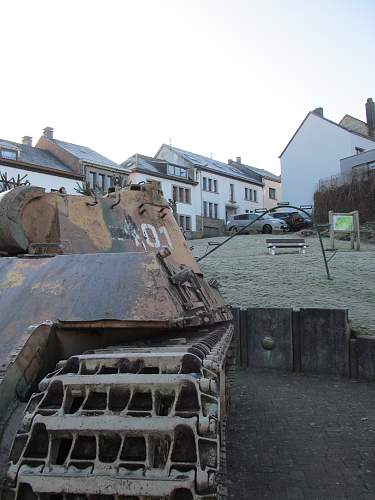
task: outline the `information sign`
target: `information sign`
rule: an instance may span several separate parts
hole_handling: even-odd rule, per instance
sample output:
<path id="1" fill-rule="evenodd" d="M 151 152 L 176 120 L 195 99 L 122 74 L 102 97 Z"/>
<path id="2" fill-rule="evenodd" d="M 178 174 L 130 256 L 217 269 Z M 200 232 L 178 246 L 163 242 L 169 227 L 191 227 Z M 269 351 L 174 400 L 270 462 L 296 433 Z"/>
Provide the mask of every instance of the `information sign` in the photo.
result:
<path id="1" fill-rule="evenodd" d="M 353 215 L 352 215 L 333 214 L 332 220 L 333 226 L 333 230 L 336 232 L 352 232 L 354 229 L 354 219 Z"/>

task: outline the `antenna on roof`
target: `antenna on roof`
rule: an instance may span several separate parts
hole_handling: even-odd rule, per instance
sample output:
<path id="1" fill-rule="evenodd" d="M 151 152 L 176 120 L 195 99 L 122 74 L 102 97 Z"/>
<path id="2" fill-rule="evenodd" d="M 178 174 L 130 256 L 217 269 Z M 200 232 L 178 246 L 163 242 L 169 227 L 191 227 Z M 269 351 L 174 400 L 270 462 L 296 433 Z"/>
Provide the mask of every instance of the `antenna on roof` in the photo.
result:
<path id="1" fill-rule="evenodd" d="M 210 153 L 210 158 L 213 159 L 213 153 Z"/>
<path id="2" fill-rule="evenodd" d="M 172 147 L 172 138 L 169 138 L 169 146 Z"/>

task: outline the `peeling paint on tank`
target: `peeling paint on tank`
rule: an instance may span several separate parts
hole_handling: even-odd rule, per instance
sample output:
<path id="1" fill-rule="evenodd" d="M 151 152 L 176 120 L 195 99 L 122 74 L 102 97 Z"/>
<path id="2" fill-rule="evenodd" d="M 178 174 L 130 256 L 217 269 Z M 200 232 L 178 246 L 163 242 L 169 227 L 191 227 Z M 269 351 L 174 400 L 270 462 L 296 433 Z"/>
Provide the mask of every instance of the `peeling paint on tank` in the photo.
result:
<path id="1" fill-rule="evenodd" d="M 72 224 L 75 225 L 81 229 L 87 234 L 94 245 L 103 250 L 110 250 L 112 246 L 112 237 L 103 216 L 102 210 L 100 209 L 100 205 L 91 207 L 89 212 L 86 207 L 81 207 L 82 203 L 77 203 L 75 200 L 69 204 L 69 219 Z"/>
<path id="2" fill-rule="evenodd" d="M 5 280 L 1 283 L 0 284 L 1 287 L 8 288 L 13 288 L 19 286 L 23 284 L 25 278 L 23 274 L 14 270 L 16 271 L 9 271 L 5 278 Z"/>
<path id="3" fill-rule="evenodd" d="M 65 291 L 66 287 L 66 286 L 60 282 L 50 283 L 52 282 L 40 282 L 33 284 L 34 285 L 30 288 L 35 291 L 37 289 L 43 292 L 45 292 L 50 293 L 55 295 L 59 295 Z"/>

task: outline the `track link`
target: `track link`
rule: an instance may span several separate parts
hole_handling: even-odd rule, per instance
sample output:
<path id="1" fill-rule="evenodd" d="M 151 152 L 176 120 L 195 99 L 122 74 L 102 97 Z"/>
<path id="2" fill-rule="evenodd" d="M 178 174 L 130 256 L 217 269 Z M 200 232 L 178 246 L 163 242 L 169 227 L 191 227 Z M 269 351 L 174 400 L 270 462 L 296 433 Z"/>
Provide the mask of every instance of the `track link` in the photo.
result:
<path id="1" fill-rule="evenodd" d="M 16 436 L 11 453 L 4 500 L 150 500 L 211 500 L 222 498 L 218 484 L 222 471 L 223 455 L 221 422 L 225 421 L 227 400 L 225 371 L 227 354 L 233 333 L 233 325 L 222 325 L 189 343 L 154 347 L 130 347 L 104 349 L 72 357 L 58 364 L 56 371 L 46 376 L 39 384 L 40 392 L 32 396 L 25 411 L 22 426 Z"/>

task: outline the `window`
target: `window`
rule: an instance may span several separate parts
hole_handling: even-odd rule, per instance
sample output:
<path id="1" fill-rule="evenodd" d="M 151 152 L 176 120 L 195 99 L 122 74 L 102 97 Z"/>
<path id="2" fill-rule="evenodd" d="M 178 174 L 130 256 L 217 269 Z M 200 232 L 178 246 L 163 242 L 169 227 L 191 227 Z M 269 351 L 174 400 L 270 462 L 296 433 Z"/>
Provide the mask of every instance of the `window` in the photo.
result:
<path id="1" fill-rule="evenodd" d="M 106 175 L 102 174 L 99 174 L 99 187 L 103 192 L 106 191 Z"/>
<path id="2" fill-rule="evenodd" d="M 89 174 L 89 184 L 92 189 L 96 189 L 95 188 L 97 185 L 97 173 L 92 171 L 90 171 Z"/>
<path id="3" fill-rule="evenodd" d="M 177 186 L 172 186 L 172 194 L 173 200 L 177 202 L 182 203 L 190 204 L 191 202 L 191 190 L 188 188 L 181 187 Z"/>
<path id="4" fill-rule="evenodd" d="M 275 200 L 276 198 L 276 189 L 272 188 L 269 188 L 269 198 Z"/>
<path id="5" fill-rule="evenodd" d="M 245 188 L 245 200 L 249 201 L 253 201 L 253 190 L 249 188 Z"/>
<path id="6" fill-rule="evenodd" d="M 183 230 L 190 231 L 191 229 L 191 216 L 181 215 L 178 216 L 179 220 L 179 225 Z"/>
<path id="7" fill-rule="evenodd" d="M 213 205 L 210 201 L 209 206 L 209 216 L 211 219 L 213 215 L 212 211 Z"/>
<path id="8" fill-rule="evenodd" d="M 258 201 L 257 194 L 258 196 L 258 194 L 256 190 L 253 190 L 253 200 L 256 204 Z"/>
<path id="9" fill-rule="evenodd" d="M 13 160 L 17 160 L 18 153 L 17 150 L 7 149 L 0 149 L 0 154 L 2 158 L 7 159 Z"/>
<path id="10" fill-rule="evenodd" d="M 113 185 L 113 177 L 109 175 L 108 177 L 107 175 L 107 182 L 109 187 L 112 187 Z"/>
<path id="11" fill-rule="evenodd" d="M 218 219 L 218 204 L 215 203 L 214 206 L 214 218 L 217 219 Z"/>
<path id="12" fill-rule="evenodd" d="M 208 191 L 217 193 L 218 191 L 218 181 L 215 179 L 204 177 L 203 178 L 202 187 L 204 191 Z"/>
<path id="13" fill-rule="evenodd" d="M 207 207 L 207 203 L 205 200 L 203 203 L 203 213 L 204 217 L 207 217 L 208 215 Z"/>
<path id="14" fill-rule="evenodd" d="M 234 184 L 230 184 L 230 201 L 234 202 Z"/>
<path id="15" fill-rule="evenodd" d="M 167 166 L 167 173 L 170 175 L 187 178 L 188 177 L 188 173 L 186 168 L 184 168 L 177 166 L 169 164 Z"/>
<path id="16" fill-rule="evenodd" d="M 234 216 L 233 219 L 236 220 L 251 220 L 253 218 L 252 214 L 249 214 L 245 213 L 247 214 L 242 214 Z"/>

